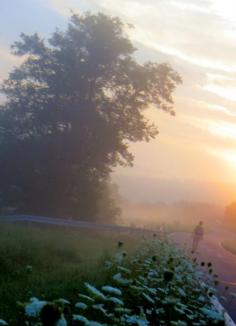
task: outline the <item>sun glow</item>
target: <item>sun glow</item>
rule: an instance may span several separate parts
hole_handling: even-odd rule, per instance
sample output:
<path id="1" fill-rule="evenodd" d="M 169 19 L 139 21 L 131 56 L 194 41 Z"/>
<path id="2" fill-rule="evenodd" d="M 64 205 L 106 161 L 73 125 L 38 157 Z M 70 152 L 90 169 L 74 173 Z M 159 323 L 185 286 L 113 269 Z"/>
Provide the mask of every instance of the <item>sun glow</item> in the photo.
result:
<path id="1" fill-rule="evenodd" d="M 236 4 L 235 0 L 224 0 L 226 1 L 218 0 L 213 0 L 212 3 L 213 10 L 220 16 L 224 19 L 229 21 L 233 21 L 234 22 L 236 18 L 235 10 L 236 8 Z"/>
<path id="2" fill-rule="evenodd" d="M 223 160 L 232 168 L 236 170 L 236 150 L 228 149 L 221 149 L 217 150 L 212 150 L 210 151 L 211 153 L 212 154 L 218 158 L 222 159 Z"/>
<path id="3" fill-rule="evenodd" d="M 205 86 L 204 85 L 203 89 L 210 92 L 227 99 L 232 101 L 236 101 L 236 87 L 232 87 L 228 86 L 227 87 L 219 85 L 213 84 L 209 84 Z"/>
<path id="4" fill-rule="evenodd" d="M 222 138 L 228 138 L 236 140 L 236 128 L 235 124 L 231 123 L 226 123 L 220 122 L 218 123 L 209 123 L 208 128 L 209 132 Z"/>

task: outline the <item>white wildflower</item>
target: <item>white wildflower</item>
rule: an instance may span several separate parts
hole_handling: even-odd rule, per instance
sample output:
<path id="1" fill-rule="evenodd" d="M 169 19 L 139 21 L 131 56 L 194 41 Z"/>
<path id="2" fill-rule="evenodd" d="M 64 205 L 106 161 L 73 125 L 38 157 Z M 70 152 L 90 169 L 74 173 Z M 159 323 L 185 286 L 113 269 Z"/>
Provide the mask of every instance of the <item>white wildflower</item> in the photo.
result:
<path id="1" fill-rule="evenodd" d="M 115 261 L 119 264 L 121 264 L 123 262 L 124 258 L 123 254 L 121 253 L 117 253 L 115 256 Z"/>
<path id="2" fill-rule="evenodd" d="M 107 301 L 113 302 L 115 304 L 120 305 L 124 305 L 124 302 L 121 300 L 115 297 L 111 297 L 107 298 Z"/>
<path id="3" fill-rule="evenodd" d="M 0 326 L 5 326 L 9 324 L 5 321 L 6 320 L 1 319 L 0 320 Z"/>
<path id="4" fill-rule="evenodd" d="M 114 275 L 113 278 L 114 280 L 120 284 L 125 285 L 127 285 L 131 283 L 131 281 L 122 277 L 121 273 L 118 273 Z"/>
<path id="5" fill-rule="evenodd" d="M 79 296 L 80 298 L 85 300 L 91 303 L 95 301 L 94 299 L 88 296 L 83 294 L 79 294 Z"/>
<path id="6" fill-rule="evenodd" d="M 130 325 L 146 326 L 150 325 L 149 324 L 149 322 L 145 319 L 143 319 L 136 315 L 131 315 L 133 316 L 127 316 L 126 321 L 127 324 Z"/>
<path id="7" fill-rule="evenodd" d="M 155 304 L 155 302 L 148 294 L 144 293 L 142 293 L 143 296 L 149 303 L 154 304 Z"/>
<path id="8" fill-rule="evenodd" d="M 36 297 L 31 297 L 29 301 L 31 302 L 38 301 L 38 298 Z"/>
<path id="9" fill-rule="evenodd" d="M 122 266 L 118 266 L 118 270 L 120 270 L 122 272 L 129 274 L 131 274 L 131 270 Z"/>
<path id="10" fill-rule="evenodd" d="M 47 303 L 46 301 L 42 301 L 37 299 L 38 298 L 31 298 L 30 301 L 30 303 L 25 306 L 25 312 L 27 316 L 32 317 L 38 317 L 42 309 Z"/>
<path id="11" fill-rule="evenodd" d="M 77 302 L 75 305 L 75 307 L 83 310 L 87 309 L 88 306 L 86 306 L 88 305 L 82 302 Z"/>
<path id="12" fill-rule="evenodd" d="M 75 321 L 79 321 L 84 323 L 86 326 L 88 322 L 88 319 L 85 317 L 81 315 L 75 314 L 73 316 L 73 320 Z"/>
<path id="13" fill-rule="evenodd" d="M 67 322 L 65 318 L 64 317 L 63 315 L 58 321 L 57 320 L 56 326 L 67 326 Z"/>
<path id="14" fill-rule="evenodd" d="M 110 286 L 103 286 L 102 289 L 103 291 L 108 293 L 110 294 L 121 295 L 122 293 L 120 289 Z"/>
<path id="15" fill-rule="evenodd" d="M 116 312 L 124 314 L 128 314 L 131 313 L 131 309 L 126 308 L 122 307 L 115 307 L 114 311 L 115 309 L 115 313 Z"/>
<path id="16" fill-rule="evenodd" d="M 100 299 L 105 300 L 106 298 L 103 293 L 93 286 L 88 283 L 85 283 L 86 288 L 87 288 L 91 295 L 92 295 L 96 298 Z"/>
<path id="17" fill-rule="evenodd" d="M 55 301 L 57 302 L 65 305 L 68 304 L 69 306 L 70 303 L 67 299 L 61 298 L 60 298 Z"/>
<path id="18" fill-rule="evenodd" d="M 89 326 L 102 326 L 105 325 L 98 322 L 94 321 L 89 321 L 84 325 Z"/>
<path id="19" fill-rule="evenodd" d="M 108 316 L 106 309 L 104 309 L 104 305 L 102 304 L 96 304 L 92 306 L 93 308 L 101 311 L 104 315 Z"/>

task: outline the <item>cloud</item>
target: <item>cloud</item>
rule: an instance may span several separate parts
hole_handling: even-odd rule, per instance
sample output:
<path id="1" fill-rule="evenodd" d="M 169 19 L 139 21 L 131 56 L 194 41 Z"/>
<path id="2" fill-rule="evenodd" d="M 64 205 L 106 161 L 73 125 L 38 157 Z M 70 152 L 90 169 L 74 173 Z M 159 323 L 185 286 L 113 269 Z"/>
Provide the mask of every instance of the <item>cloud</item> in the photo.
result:
<path id="1" fill-rule="evenodd" d="M 205 117 L 207 116 L 195 115 L 182 115 L 182 118 L 185 123 L 191 125 L 192 127 L 200 129 L 206 131 L 211 134 L 216 136 L 220 136 L 225 137 L 227 128 L 227 123 L 225 123 L 224 132 L 221 133 L 220 130 L 221 129 L 217 130 L 221 123 L 223 123 L 222 120 L 214 118 L 214 116 L 211 118 Z M 206 136 L 205 134 L 204 137 Z"/>
<path id="2" fill-rule="evenodd" d="M 5 62 L 9 62 L 11 64 L 18 64 L 21 60 L 20 58 L 12 54 L 9 48 L 5 46 L 0 46 L 0 52 L 1 60 L 3 60 Z"/>
<path id="3" fill-rule="evenodd" d="M 214 122 L 209 122 L 207 127 L 210 133 L 211 132 L 213 134 L 223 138 L 227 138 L 232 139 L 235 141 L 236 141 L 236 131 L 235 124 L 231 123 L 227 123 L 222 121 L 220 121 L 213 123 Z"/>
<path id="4" fill-rule="evenodd" d="M 11 52 L 9 48 L 4 45 L 0 46 L 0 55 L 1 59 L 0 64 L 0 81 L 1 81 L 7 77 L 9 72 L 10 71 L 11 71 L 13 67 L 18 66 L 24 59 L 25 58 L 14 56 L 16 55 L 11 54 Z"/>
<path id="5" fill-rule="evenodd" d="M 236 87 L 222 86 L 210 83 L 206 85 L 202 88 L 217 95 L 229 100 L 236 102 Z"/>
<path id="6" fill-rule="evenodd" d="M 130 35 L 133 40 L 142 44 L 147 47 L 178 58 L 182 60 L 197 66 L 229 73 L 236 72 L 235 56 L 236 50 L 236 43 L 232 43 L 232 22 L 225 19 L 230 16 L 229 7 L 233 4 L 232 0 L 226 0 L 223 7 L 222 1 L 201 0 L 190 1 L 176 0 L 158 0 L 160 1 L 149 0 L 144 2 L 140 0 L 90 0 L 86 1 L 82 0 L 48 0 L 48 5 L 60 14 L 64 16 L 70 15 L 70 10 L 82 12 L 89 9 L 97 11 L 102 11 L 112 15 L 118 15 L 128 22 L 134 24 L 135 28 L 130 31 Z"/>
<path id="7" fill-rule="evenodd" d="M 205 85 L 204 84 L 203 89 L 217 95 L 221 97 L 231 101 L 236 102 L 236 81 L 235 77 L 224 75 L 211 73 L 207 73 L 207 81 Z"/>
<path id="8" fill-rule="evenodd" d="M 216 114 L 217 113 L 224 114 L 224 116 L 227 116 L 231 118 L 234 117 L 236 117 L 236 113 L 235 111 L 233 112 L 228 108 L 224 106 L 220 105 L 212 104 L 208 104 L 207 107 L 210 110 L 214 110 L 212 111 Z"/>
<path id="9" fill-rule="evenodd" d="M 231 23 L 235 24 L 236 18 L 236 13 L 235 8 L 236 10 L 236 5 L 235 0 L 223 0 L 225 1 L 219 0 L 211 0 L 210 2 L 212 7 L 214 11 L 215 12 L 227 22 L 227 21 Z"/>
<path id="10" fill-rule="evenodd" d="M 235 59 L 236 45 L 232 41 L 232 22 L 226 21 L 225 16 L 219 16 L 220 2 L 217 6 L 211 1 L 177 1 L 165 0 L 155 1 L 151 0 L 144 2 L 140 0 L 121 0 L 118 2 L 111 0 L 90 0 L 91 7 L 105 11 L 110 14 L 115 15 L 119 15 L 127 21 L 134 24 L 135 29 L 130 31 L 132 39 L 141 43 L 148 47 L 167 54 L 175 56 L 183 60 L 198 66 L 215 70 L 229 72 L 236 71 Z M 227 0 L 224 4 L 227 8 L 227 3 L 231 0 Z"/>
<path id="11" fill-rule="evenodd" d="M 65 17 L 69 17 L 70 16 L 72 11 L 77 12 L 75 13 L 80 13 L 87 10 L 91 9 L 91 7 L 89 5 L 89 1 L 83 0 L 43 0 L 45 6 L 55 11 L 60 15 Z"/>

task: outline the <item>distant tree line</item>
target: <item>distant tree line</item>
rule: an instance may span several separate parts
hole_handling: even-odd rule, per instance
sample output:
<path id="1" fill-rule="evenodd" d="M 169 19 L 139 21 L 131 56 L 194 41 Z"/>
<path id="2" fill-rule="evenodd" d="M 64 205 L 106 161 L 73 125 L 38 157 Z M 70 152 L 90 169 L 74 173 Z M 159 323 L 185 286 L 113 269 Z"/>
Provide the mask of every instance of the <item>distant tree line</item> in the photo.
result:
<path id="1" fill-rule="evenodd" d="M 159 64 L 151 62 L 139 63 L 134 56 L 136 50 L 126 34 L 127 26 L 118 19 L 104 15 L 87 13 L 83 15 L 73 15 L 70 19 L 66 31 L 57 31 L 46 41 L 36 34 L 30 35 L 21 34 L 21 39 L 13 44 L 12 50 L 15 55 L 23 57 L 24 61 L 20 66 L 13 69 L 8 78 L 1 84 L 1 91 L 5 99 L 0 108 L 0 207 L 14 207 L 16 212 L 62 216 L 69 216 L 88 219 L 111 218 L 120 213 L 111 195 L 110 174 L 117 165 L 132 165 L 134 157 L 128 149 L 131 142 L 148 141 L 157 135 L 157 128 L 144 117 L 144 110 L 152 106 L 174 115 L 172 94 L 182 78 L 167 64 Z"/>
<path id="2" fill-rule="evenodd" d="M 224 214 L 224 224 L 230 228 L 231 230 L 236 231 L 236 202 L 233 202 L 226 206 Z"/>

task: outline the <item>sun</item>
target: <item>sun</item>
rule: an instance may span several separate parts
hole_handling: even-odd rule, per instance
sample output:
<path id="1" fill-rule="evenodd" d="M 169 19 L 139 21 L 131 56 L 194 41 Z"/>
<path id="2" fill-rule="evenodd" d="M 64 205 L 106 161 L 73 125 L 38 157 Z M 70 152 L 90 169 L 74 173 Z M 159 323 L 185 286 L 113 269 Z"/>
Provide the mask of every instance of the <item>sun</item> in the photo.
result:
<path id="1" fill-rule="evenodd" d="M 223 151 L 222 155 L 223 159 L 231 165 L 236 169 L 236 151 L 232 150 L 227 150 Z"/>
<path id="2" fill-rule="evenodd" d="M 236 171 L 236 150 L 230 149 L 211 149 L 210 152 L 219 159 L 223 160 L 230 168 Z"/>

